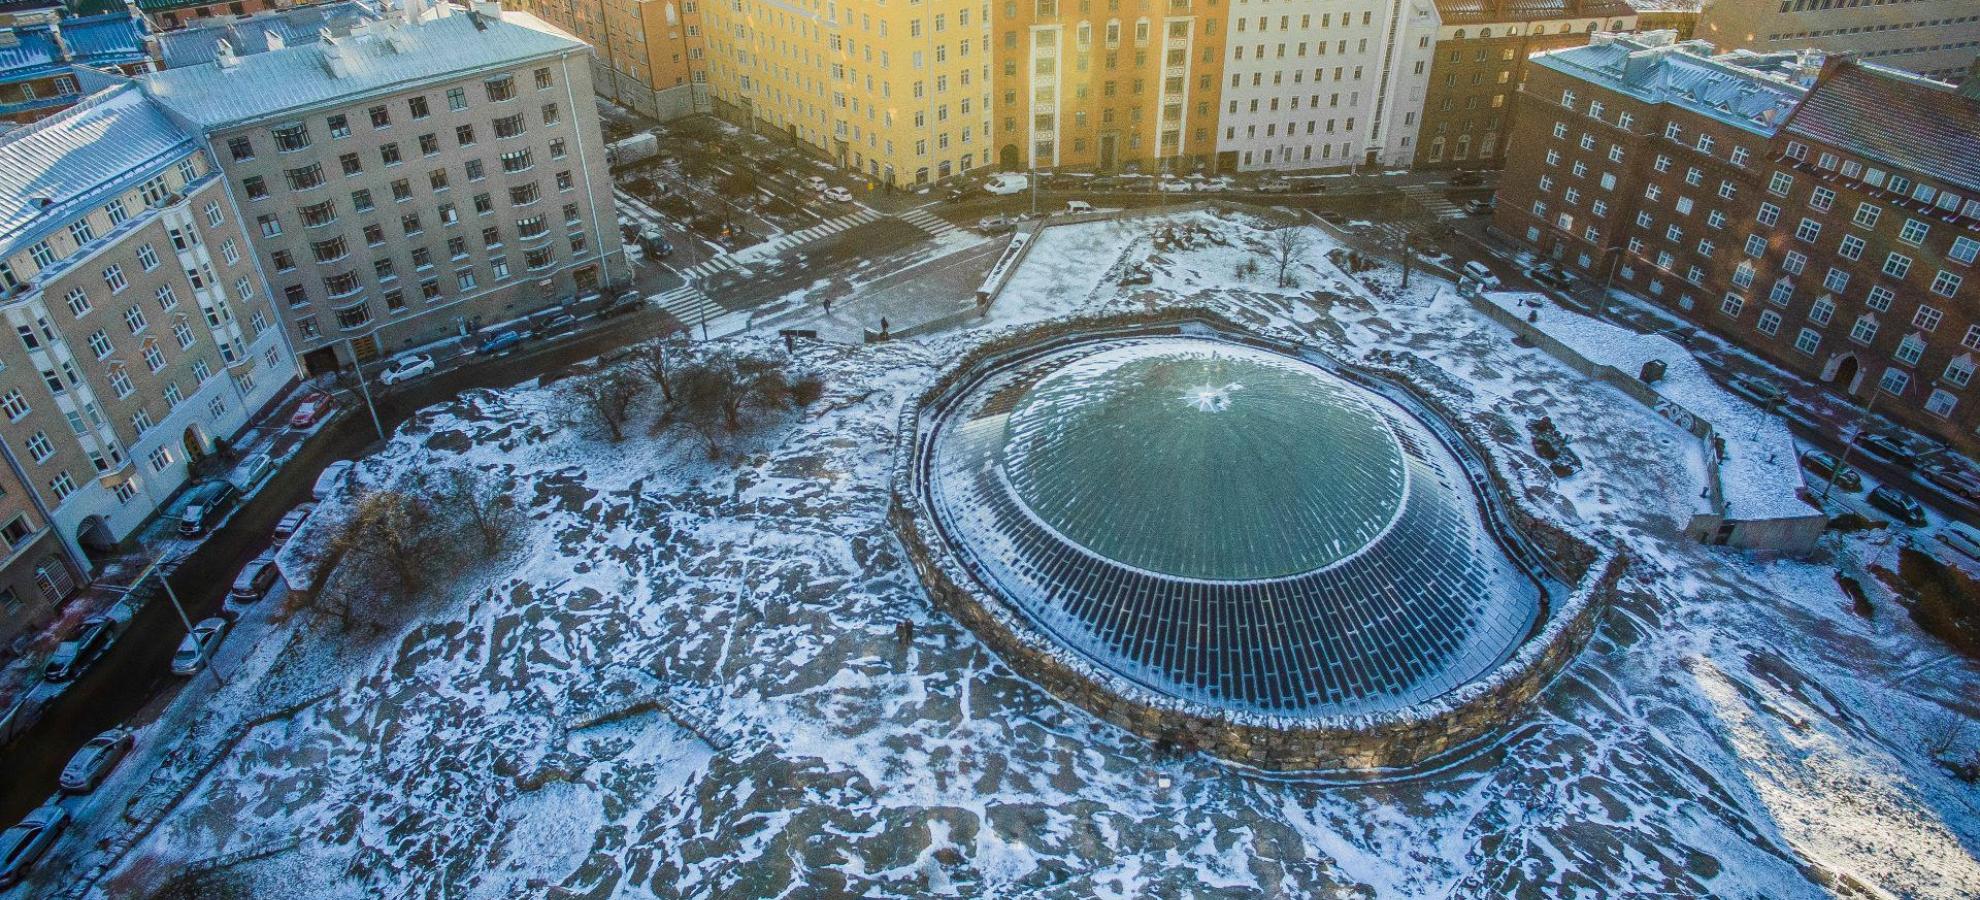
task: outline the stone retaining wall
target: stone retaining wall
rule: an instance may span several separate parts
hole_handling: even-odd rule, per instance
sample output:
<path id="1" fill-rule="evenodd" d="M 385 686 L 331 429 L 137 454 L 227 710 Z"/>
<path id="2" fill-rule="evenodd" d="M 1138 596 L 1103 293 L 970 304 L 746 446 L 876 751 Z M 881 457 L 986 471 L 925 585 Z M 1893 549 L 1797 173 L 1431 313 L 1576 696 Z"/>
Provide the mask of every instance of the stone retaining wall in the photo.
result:
<path id="1" fill-rule="evenodd" d="M 934 604 L 966 625 L 1023 676 L 1102 719 L 1149 738 L 1203 750 L 1245 765 L 1287 770 L 1395 768 L 1420 765 L 1502 732 L 1587 644 L 1628 561 L 1620 551 L 1601 548 L 1548 520 L 1508 486 L 1495 465 L 1486 465 L 1506 516 L 1557 575 L 1574 583 L 1567 596 L 1556 599 L 1533 635 L 1504 664 L 1443 697 L 1401 710 L 1320 718 L 1283 716 L 1215 708 L 1159 694 L 1077 656 L 1047 636 L 962 567 L 924 503 L 920 478 L 924 453 L 921 412 L 936 407 L 993 361 L 1015 351 L 1110 334 L 1161 334 L 1195 322 L 1254 343 L 1262 338 L 1210 309 L 1179 306 L 1156 313 L 1073 317 L 996 334 L 951 365 L 903 412 L 889 516 Z M 1453 417 L 1445 421 L 1475 445 L 1480 443 L 1476 423 Z M 1446 413 L 1431 396 L 1417 396 L 1435 413 Z"/>

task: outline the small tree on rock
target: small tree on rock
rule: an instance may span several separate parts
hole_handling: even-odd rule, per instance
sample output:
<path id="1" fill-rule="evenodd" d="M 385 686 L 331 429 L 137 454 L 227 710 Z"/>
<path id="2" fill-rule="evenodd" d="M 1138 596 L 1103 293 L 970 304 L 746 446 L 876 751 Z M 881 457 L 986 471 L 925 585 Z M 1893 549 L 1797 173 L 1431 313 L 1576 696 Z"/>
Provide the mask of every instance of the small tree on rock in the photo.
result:
<path id="1" fill-rule="evenodd" d="M 513 538 L 521 515 L 509 491 L 510 483 L 497 475 L 466 465 L 458 465 L 441 470 L 436 476 L 437 488 L 434 495 L 437 507 L 459 522 L 468 537 L 477 541 L 483 556 L 492 556 Z"/>
<path id="2" fill-rule="evenodd" d="M 1277 283 L 1280 288 L 1293 287 L 1296 282 L 1291 273 L 1291 266 L 1306 254 L 1312 242 L 1310 230 L 1301 224 L 1284 224 L 1269 230 L 1266 239 L 1266 255 L 1276 267 Z"/>
<path id="3" fill-rule="evenodd" d="M 623 441 L 625 424 L 630 417 L 632 407 L 643 390 L 644 385 L 622 368 L 609 368 L 583 375 L 565 382 L 564 394 L 580 418 L 604 426 L 611 442 Z"/>

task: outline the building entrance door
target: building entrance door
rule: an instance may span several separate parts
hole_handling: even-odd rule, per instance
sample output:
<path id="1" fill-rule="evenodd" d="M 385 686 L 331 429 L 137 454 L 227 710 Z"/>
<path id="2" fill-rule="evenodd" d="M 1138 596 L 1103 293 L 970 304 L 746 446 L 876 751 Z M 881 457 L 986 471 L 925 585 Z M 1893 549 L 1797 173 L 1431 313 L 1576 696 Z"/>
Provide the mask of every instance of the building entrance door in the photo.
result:
<path id="1" fill-rule="evenodd" d="M 1118 134 L 1102 134 L 1099 139 L 1098 152 L 1098 169 L 1105 171 L 1112 171 L 1117 165 Z"/>

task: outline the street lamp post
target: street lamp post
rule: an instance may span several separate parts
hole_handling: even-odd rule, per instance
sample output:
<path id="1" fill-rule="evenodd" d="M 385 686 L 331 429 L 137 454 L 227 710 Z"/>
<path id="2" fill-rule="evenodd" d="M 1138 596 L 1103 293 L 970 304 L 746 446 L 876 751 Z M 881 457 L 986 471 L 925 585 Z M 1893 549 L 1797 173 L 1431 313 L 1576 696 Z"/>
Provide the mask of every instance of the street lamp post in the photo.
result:
<path id="1" fill-rule="evenodd" d="M 145 578 L 155 574 L 175 612 L 180 619 L 189 636 L 193 630 L 193 624 L 171 585 L 166 573 L 161 567 L 165 554 L 161 551 L 135 580 L 131 582 L 131 586 L 123 591 L 127 594 L 143 583 Z M 206 666 L 218 684 L 225 686 L 226 680 L 218 671 L 214 660 L 209 657 Z"/>
<path id="2" fill-rule="evenodd" d="M 351 355 L 353 369 L 357 376 L 361 395 L 364 400 L 375 430 L 380 440 L 384 440 L 386 436 L 368 388 L 368 383 L 362 371 L 362 363 L 358 358 L 352 337 L 343 339 Z"/>

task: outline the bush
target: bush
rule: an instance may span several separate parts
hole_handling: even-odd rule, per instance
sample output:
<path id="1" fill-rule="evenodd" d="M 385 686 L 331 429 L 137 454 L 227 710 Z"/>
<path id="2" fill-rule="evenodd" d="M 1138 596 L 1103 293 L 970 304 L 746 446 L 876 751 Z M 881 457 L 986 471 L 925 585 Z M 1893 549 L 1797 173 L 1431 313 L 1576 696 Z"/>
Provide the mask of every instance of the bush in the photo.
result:
<path id="1" fill-rule="evenodd" d="M 816 375 L 808 374 L 798 378 L 789 385 L 789 392 L 792 402 L 799 407 L 806 407 L 816 402 L 822 397 L 825 387 L 824 381 Z"/>
<path id="2" fill-rule="evenodd" d="M 1873 521 L 1855 512 L 1846 512 L 1833 517 L 1828 524 L 1828 529 L 1833 531 L 1847 533 L 1871 530 L 1881 527 L 1886 523 Z"/>

